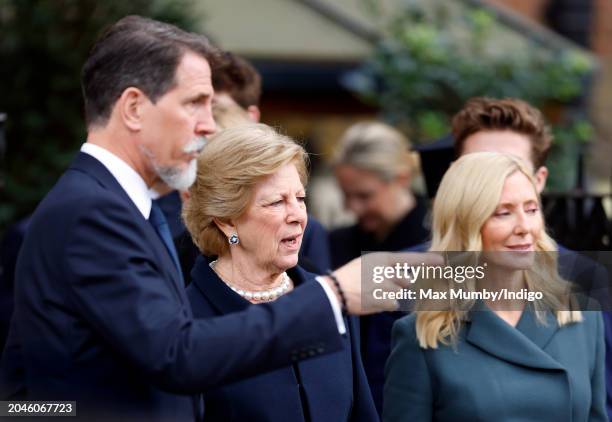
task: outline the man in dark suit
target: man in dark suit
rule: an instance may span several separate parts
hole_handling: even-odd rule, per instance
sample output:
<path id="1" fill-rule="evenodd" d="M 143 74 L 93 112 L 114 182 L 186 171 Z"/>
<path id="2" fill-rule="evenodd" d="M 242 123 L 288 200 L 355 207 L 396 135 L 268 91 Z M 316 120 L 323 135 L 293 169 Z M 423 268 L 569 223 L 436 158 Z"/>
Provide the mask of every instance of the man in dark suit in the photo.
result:
<path id="1" fill-rule="evenodd" d="M 13 302 L 15 267 L 18 254 L 30 220 L 30 216 L 24 218 L 8 228 L 0 244 L 0 351 L 3 350 L 8 334 L 11 316 L 13 311 Z"/>
<path id="2" fill-rule="evenodd" d="M 77 417 L 88 419 L 193 420 L 202 415 L 201 403 L 188 395 L 303 359 L 340 350 L 345 329 L 339 303 L 352 315 L 373 311 L 361 308 L 360 264 L 357 260 L 336 271 L 336 279 L 322 276 L 272 303 L 251 307 L 246 311 L 219 318 L 194 319 L 184 291 L 177 255 L 163 213 L 151 200 L 148 189 L 160 179 L 174 189 L 185 190 L 194 180 L 196 155 L 215 126 L 211 111 L 212 91 L 211 72 L 220 60 L 218 52 L 202 37 L 167 24 L 131 15 L 111 26 L 95 44 L 83 68 L 82 79 L 88 135 L 79 155 L 34 212 L 17 262 L 15 286 L 15 311 L 0 370 L 0 398 L 25 397 L 32 400 L 76 400 Z M 374 304 L 379 310 L 393 308 L 396 303 L 380 301 Z M 415 263 L 425 258 L 417 255 Z"/>

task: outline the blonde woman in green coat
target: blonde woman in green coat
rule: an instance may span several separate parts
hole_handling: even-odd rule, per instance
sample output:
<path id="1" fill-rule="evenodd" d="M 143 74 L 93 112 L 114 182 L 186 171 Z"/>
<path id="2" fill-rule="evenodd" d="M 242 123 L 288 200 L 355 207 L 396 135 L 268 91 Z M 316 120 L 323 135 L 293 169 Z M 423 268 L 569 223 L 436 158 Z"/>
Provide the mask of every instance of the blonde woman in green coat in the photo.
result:
<path id="1" fill-rule="evenodd" d="M 392 352 L 386 366 L 383 420 L 387 422 L 444 421 L 536 421 L 567 422 L 608 421 L 605 411 L 604 344 L 602 319 L 599 312 L 579 312 L 567 293 L 569 284 L 560 278 L 556 269 L 556 252 L 554 244 L 544 229 L 539 197 L 530 171 L 519 159 L 509 155 L 490 153 L 474 153 L 462 157 L 453 164 L 443 179 L 434 204 L 432 251 L 482 251 L 477 255 L 488 262 L 484 281 L 470 280 L 462 284 L 464 290 L 478 291 L 484 287 L 492 291 L 525 292 L 541 292 L 541 298 L 529 301 L 460 300 L 444 306 L 430 302 L 417 305 L 420 310 L 396 322 L 394 327 Z"/>

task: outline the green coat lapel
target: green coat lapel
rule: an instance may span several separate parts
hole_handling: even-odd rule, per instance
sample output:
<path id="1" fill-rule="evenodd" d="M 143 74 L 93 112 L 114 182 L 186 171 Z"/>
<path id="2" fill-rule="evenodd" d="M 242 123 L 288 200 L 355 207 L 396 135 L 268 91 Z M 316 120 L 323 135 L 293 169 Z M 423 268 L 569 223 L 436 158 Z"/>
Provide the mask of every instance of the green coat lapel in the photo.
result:
<path id="1" fill-rule="evenodd" d="M 551 340 L 559 328 L 556 318 L 551 312 L 547 312 L 546 315 L 545 323 L 539 322 L 534 311 L 530 309 L 526 309 L 518 323 L 516 328 L 524 335 L 534 343 L 541 349 L 544 350 Z"/>
<path id="2" fill-rule="evenodd" d="M 555 319 L 550 315 L 545 326 L 537 322 L 535 314 L 528 309 L 525 310 L 516 328 L 511 326 L 496 315 L 486 305 L 482 304 L 470 313 L 470 321 L 466 323 L 466 341 L 488 353 L 506 361 L 516 364 L 534 368 L 564 370 L 563 366 L 546 353 L 543 349 L 558 329 Z"/>

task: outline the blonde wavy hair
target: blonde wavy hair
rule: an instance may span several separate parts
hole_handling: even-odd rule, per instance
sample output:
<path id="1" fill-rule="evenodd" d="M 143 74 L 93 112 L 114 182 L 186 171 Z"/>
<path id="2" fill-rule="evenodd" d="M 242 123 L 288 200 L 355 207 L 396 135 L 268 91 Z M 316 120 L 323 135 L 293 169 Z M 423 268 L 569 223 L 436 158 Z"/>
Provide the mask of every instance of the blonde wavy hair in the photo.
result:
<path id="1" fill-rule="evenodd" d="M 263 124 L 245 124 L 225 129 L 211 138 L 198 158 L 196 180 L 189 191 L 189 199 L 184 202 L 182 215 L 186 226 L 195 244 L 203 254 L 220 256 L 228 251 L 228 239 L 215 223 L 214 218 L 226 221 L 240 217 L 246 210 L 251 200 L 254 186 L 265 177 L 273 174 L 283 166 L 291 163 L 295 165 L 303 185 L 307 183 L 307 155 L 303 147 L 290 138 L 277 132 L 272 128 Z"/>
<path id="2" fill-rule="evenodd" d="M 434 201 L 433 212 L 433 237 L 430 251 L 483 251 L 481 229 L 487 220 L 494 212 L 498 204 L 506 179 L 516 172 L 521 172 L 530 180 L 539 201 L 539 197 L 533 177 L 526 163 L 513 155 L 485 152 L 464 155 L 455 161 L 444 175 Z M 534 306 L 538 320 L 543 323 L 547 312 L 553 312 L 560 326 L 582 320 L 581 311 L 574 311 L 567 294 L 570 285 L 559 276 L 557 269 L 557 246 L 544 229 L 534 245 L 537 252 L 548 252 L 537 254 L 536 260 L 537 264 L 523 271 L 524 277 L 528 291 L 543 292 L 543 299 L 534 301 Z M 455 343 L 462 325 L 467 319 L 475 301 L 461 300 L 452 300 L 444 310 L 424 310 L 432 307 L 424 302 L 417 304 L 416 330 L 419 343 L 422 348 L 437 348 L 439 343 L 446 344 Z M 476 280 L 471 279 L 462 284 L 462 290 L 477 291 Z M 450 286 L 449 282 L 445 282 L 443 289 L 449 290 Z M 472 254 L 472 260 L 480 254 Z"/>

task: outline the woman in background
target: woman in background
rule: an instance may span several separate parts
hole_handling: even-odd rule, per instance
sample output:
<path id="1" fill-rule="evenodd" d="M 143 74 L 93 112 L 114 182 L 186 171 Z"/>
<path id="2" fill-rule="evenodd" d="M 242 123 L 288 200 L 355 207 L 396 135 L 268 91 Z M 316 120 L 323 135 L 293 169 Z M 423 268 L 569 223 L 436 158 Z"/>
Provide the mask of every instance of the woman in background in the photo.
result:
<path id="1" fill-rule="evenodd" d="M 337 267 L 361 255 L 361 251 L 397 251 L 429 241 L 429 232 L 425 223 L 427 208 L 425 199 L 417 196 L 410 189 L 414 168 L 408 140 L 397 130 L 381 122 L 361 122 L 350 127 L 343 135 L 333 161 L 335 176 L 344 196 L 345 206 L 358 218 L 355 225 L 334 230 L 329 234 L 333 268 Z M 382 412 L 384 366 L 390 351 L 392 324 L 403 314 L 397 313 L 382 313 L 361 318 L 361 338 L 364 366 L 377 409 Z"/>
<path id="2" fill-rule="evenodd" d="M 527 303 L 523 300 L 486 301 L 468 300 L 447 301 L 446 305 L 422 303 L 424 311 L 418 311 L 398 321 L 393 328 L 393 347 L 386 368 L 385 396 L 383 418 L 387 422 L 412 421 L 605 421 L 604 345 L 602 319 L 599 312 L 579 312 L 568 297 L 569 286 L 557 273 L 556 253 L 555 244 L 545 232 L 538 193 L 531 173 L 523 162 L 513 156 L 493 153 L 473 153 L 460 158 L 447 171 L 438 190 L 433 209 L 433 251 L 483 251 L 478 256 L 487 262 L 486 276 L 482 281 L 468 280 L 461 287 L 475 292 L 479 289 L 542 292 L 542 299 Z M 455 283 L 450 280 L 445 286 L 449 290 Z"/>
<path id="3" fill-rule="evenodd" d="M 361 251 L 396 251 L 413 246 L 428 240 L 429 232 L 424 222 L 427 211 L 425 200 L 413 194 L 410 188 L 414 167 L 408 140 L 398 130 L 379 122 L 362 122 L 351 126 L 343 135 L 333 161 L 334 172 L 338 183 L 344 195 L 345 205 L 358 219 L 355 225 L 334 230 L 330 235 L 332 251 L 332 263 L 335 268 L 361 255 Z"/>

